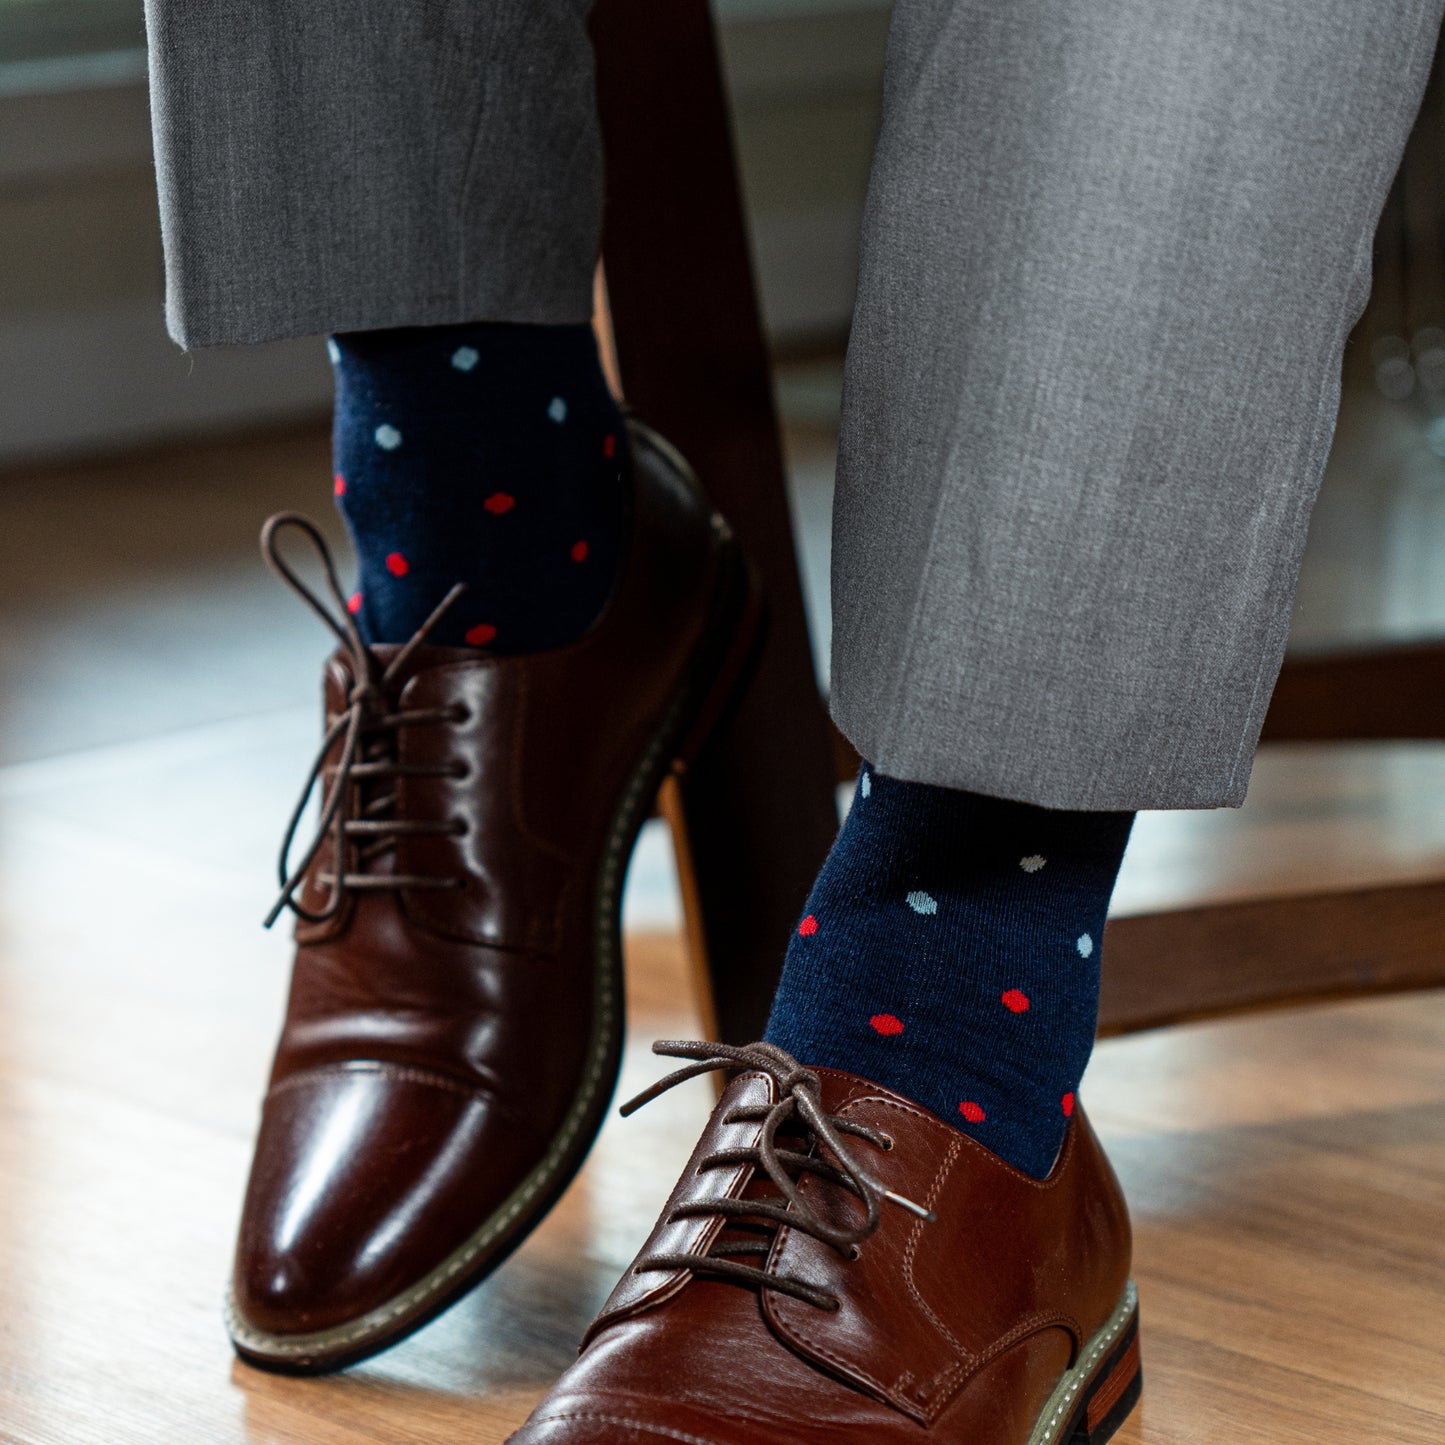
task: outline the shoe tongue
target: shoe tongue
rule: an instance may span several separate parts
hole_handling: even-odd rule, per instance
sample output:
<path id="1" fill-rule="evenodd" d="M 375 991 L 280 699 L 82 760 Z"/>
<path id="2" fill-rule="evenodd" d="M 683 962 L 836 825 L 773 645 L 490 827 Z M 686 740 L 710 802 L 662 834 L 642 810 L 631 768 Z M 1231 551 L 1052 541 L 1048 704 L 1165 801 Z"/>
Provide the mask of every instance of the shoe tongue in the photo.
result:
<path id="1" fill-rule="evenodd" d="M 780 1226 L 777 1222 L 763 1218 L 751 1219 L 729 1217 L 709 1247 L 708 1252 L 713 1252 L 720 1246 L 744 1242 L 772 1244 Z M 776 1203 L 783 1203 L 777 1187 L 759 1165 L 754 1170 L 752 1177 L 738 1196 L 742 1201 L 765 1200 Z M 761 1265 L 761 1258 L 753 1262 Z"/>
<path id="2" fill-rule="evenodd" d="M 716 1242 L 721 1243 L 748 1240 L 771 1240 L 780 1226 L 770 1219 L 729 1221 L 719 1232 Z M 785 1203 L 777 1186 L 762 1165 L 758 1164 L 753 1169 L 751 1177 L 738 1196 L 742 1200 L 766 1200 L 773 1203 Z M 809 1152 L 806 1130 L 785 1128 L 779 1131 L 776 1141 L 778 1148 L 800 1153 Z M 812 1146 L 815 1151 L 817 1147 L 816 1141 Z M 797 1177 L 798 1171 L 790 1171 Z"/>
<path id="3" fill-rule="evenodd" d="M 388 684 L 388 692 L 395 696 L 414 677 L 421 673 L 438 667 L 460 663 L 486 661 L 486 656 L 475 649 L 437 646 L 424 644 L 418 646 L 408 654 Z M 369 649 L 380 665 L 379 671 L 384 673 L 404 649 L 404 644 L 372 644 Z M 353 674 L 351 657 L 343 650 L 338 650 L 336 657 L 345 674 L 349 677 Z"/>

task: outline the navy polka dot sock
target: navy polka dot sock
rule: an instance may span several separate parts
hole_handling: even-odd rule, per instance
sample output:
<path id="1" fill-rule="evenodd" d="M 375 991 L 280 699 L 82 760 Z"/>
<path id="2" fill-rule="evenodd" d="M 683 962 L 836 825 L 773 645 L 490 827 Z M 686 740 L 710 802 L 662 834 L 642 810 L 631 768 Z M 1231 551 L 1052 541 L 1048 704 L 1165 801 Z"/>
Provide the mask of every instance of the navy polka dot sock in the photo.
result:
<path id="1" fill-rule="evenodd" d="M 328 342 L 336 380 L 334 491 L 358 554 L 360 585 L 349 604 L 368 642 L 404 643 L 457 581 L 467 589 L 429 638 L 434 643 L 518 654 L 557 646 L 579 637 L 602 610 L 617 572 L 626 532 L 626 445 L 621 416 L 602 375 L 590 327 L 477 324 L 340 334 Z"/>
<path id="2" fill-rule="evenodd" d="M 1101 938 L 1110 897 L 1132 825 L 1133 813 L 1055 811 L 964 792 L 888 779 L 864 765 L 850 812 L 810 894 L 806 912 L 789 946 L 766 1037 L 808 1065 L 840 1068 L 886 1085 L 953 1123 L 1020 1170 L 1040 1179 L 1048 1174 L 1059 1149 L 1096 1030 Z"/>

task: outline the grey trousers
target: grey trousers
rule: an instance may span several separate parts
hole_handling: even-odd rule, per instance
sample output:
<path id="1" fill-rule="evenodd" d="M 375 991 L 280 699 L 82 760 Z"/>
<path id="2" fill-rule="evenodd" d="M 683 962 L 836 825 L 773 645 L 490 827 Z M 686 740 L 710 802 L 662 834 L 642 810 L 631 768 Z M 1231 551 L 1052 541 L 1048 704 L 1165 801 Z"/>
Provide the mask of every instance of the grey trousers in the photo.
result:
<path id="1" fill-rule="evenodd" d="M 1367 296 L 1373 227 L 1424 88 L 1444 0 L 896 0 L 848 361 L 834 533 L 833 716 L 858 749 L 886 774 L 1059 807 L 1115 810 L 1239 804 L 1283 648 L 1301 552 L 1337 409 L 1342 345 Z M 308 0 L 147 0 L 171 334 L 187 346 L 328 331 L 484 319 L 546 323 L 586 319 L 599 229 L 600 165 L 584 0 Z"/>

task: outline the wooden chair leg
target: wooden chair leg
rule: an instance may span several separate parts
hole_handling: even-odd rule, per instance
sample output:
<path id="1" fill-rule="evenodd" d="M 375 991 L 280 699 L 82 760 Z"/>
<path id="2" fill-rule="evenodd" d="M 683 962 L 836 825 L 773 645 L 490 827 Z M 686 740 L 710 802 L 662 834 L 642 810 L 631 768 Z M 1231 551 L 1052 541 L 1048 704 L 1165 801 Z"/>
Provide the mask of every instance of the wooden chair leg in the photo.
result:
<path id="1" fill-rule="evenodd" d="M 735 1043 L 760 1036 L 788 936 L 837 827 L 829 726 L 817 690 L 797 569 L 767 353 L 758 315 L 725 96 L 707 0 L 600 0 L 591 16 L 607 171 L 603 259 L 617 362 L 627 402 L 681 449 L 737 532 L 765 588 L 766 632 L 750 682 L 724 732 L 681 780 L 670 802 L 693 939 L 711 984 L 716 1036 Z"/>
<path id="2" fill-rule="evenodd" d="M 1440 920 L 1445 917 L 1445 882 L 1437 879 L 1332 892 L 1246 900 L 1112 920 L 1106 931 L 1099 1032 L 1107 1036 L 1250 1011 L 1378 994 L 1445 987 L 1445 954 L 1440 947 Z"/>

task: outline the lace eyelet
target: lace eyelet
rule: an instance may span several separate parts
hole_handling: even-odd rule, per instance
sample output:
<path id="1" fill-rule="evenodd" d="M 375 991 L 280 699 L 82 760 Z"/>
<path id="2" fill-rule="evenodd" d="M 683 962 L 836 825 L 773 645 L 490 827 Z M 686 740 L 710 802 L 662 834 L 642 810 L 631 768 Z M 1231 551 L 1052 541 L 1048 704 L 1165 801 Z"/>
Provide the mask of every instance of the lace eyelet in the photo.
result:
<path id="1" fill-rule="evenodd" d="M 452 779 L 460 781 L 468 778 L 472 775 L 470 765 L 462 761 L 455 761 L 449 766 L 448 775 Z"/>
<path id="2" fill-rule="evenodd" d="M 881 1136 L 880 1147 L 886 1152 L 891 1152 L 894 1147 L 894 1139 L 890 1136 L 885 1134 Z"/>
<path id="3" fill-rule="evenodd" d="M 855 1243 L 849 1247 L 848 1258 L 851 1261 L 857 1261 L 861 1256 L 861 1250 L 858 1244 Z"/>
<path id="4" fill-rule="evenodd" d="M 471 709 L 463 704 L 455 704 L 449 709 L 450 719 L 454 725 L 461 726 L 471 721 L 473 716 Z"/>
<path id="5" fill-rule="evenodd" d="M 838 1312 L 841 1308 L 841 1301 L 835 1296 L 829 1296 L 827 1301 L 823 1306 L 826 1311 L 832 1313 Z"/>
<path id="6" fill-rule="evenodd" d="M 458 818 L 452 818 L 449 823 L 450 835 L 458 837 L 466 836 L 470 831 L 470 824 L 466 819 Z"/>

